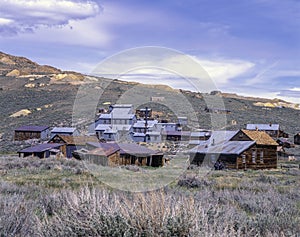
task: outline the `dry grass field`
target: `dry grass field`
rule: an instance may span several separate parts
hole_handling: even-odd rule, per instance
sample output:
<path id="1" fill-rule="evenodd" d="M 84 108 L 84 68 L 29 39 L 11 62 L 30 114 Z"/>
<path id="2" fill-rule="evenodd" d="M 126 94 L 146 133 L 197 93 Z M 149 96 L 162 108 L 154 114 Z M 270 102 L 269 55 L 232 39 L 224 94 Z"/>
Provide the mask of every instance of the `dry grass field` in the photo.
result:
<path id="1" fill-rule="evenodd" d="M 168 169 L 161 168 L 157 170 L 142 168 L 136 169 L 114 168 L 97 170 L 100 177 L 79 161 L 73 160 L 38 159 L 34 158 L 21 159 L 14 156 L 0 158 L 0 175 L 1 179 L 0 188 L 0 236 L 7 236 L 295 236 L 299 236 L 300 230 L 300 195 L 299 191 L 300 183 L 300 170 L 296 168 L 259 171 L 250 170 L 244 171 L 225 170 L 221 171 L 208 171 L 201 168 L 196 168 L 180 171 L 176 165 L 172 166 Z M 156 178 L 163 179 L 173 171 L 179 174 L 167 185 L 152 191 L 137 192 L 123 191 L 112 186 L 121 180 L 105 180 L 102 176 L 114 177 L 111 173 L 118 173 L 133 180 L 153 172 L 158 172 Z M 129 179 L 123 179 L 123 185 L 129 182 Z M 144 182 L 141 177 L 140 184 Z M 296 161 L 295 166 L 300 164 Z"/>

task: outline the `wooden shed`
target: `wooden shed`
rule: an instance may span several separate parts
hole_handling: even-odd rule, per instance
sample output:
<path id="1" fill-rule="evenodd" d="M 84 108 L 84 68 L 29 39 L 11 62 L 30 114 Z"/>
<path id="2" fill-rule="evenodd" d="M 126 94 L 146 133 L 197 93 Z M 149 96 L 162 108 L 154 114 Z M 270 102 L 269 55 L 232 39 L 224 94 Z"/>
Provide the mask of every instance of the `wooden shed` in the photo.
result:
<path id="1" fill-rule="evenodd" d="M 121 165 L 120 162 L 120 148 L 116 145 L 111 144 L 107 143 L 101 143 L 101 147 L 96 148 L 90 151 L 84 152 L 79 151 L 75 151 L 71 154 L 77 159 L 84 160 L 84 161 L 98 165 L 114 167 L 115 166 Z"/>
<path id="2" fill-rule="evenodd" d="M 39 139 L 44 140 L 48 138 L 49 134 L 49 126 L 38 126 L 29 125 L 25 126 L 22 126 L 15 129 L 14 134 L 14 140 L 16 141 L 20 141 L 32 139 Z"/>
<path id="3" fill-rule="evenodd" d="M 19 157 L 26 157 L 30 156 L 42 158 L 47 158 L 51 155 L 55 155 L 61 152 L 62 144 L 52 143 L 43 143 L 45 144 L 40 144 L 32 147 L 26 148 L 20 151 L 18 151 L 19 155 Z"/>
<path id="4" fill-rule="evenodd" d="M 64 156 L 68 158 L 72 158 L 72 152 L 76 150 L 78 150 L 82 148 L 85 148 L 87 143 L 90 142 L 98 142 L 98 140 L 96 136 L 76 136 L 62 135 L 58 134 L 51 138 L 48 143 L 57 143 L 62 144 L 62 152 Z"/>
<path id="5" fill-rule="evenodd" d="M 153 150 L 143 146 L 133 143 L 102 143 L 89 142 L 87 145 L 88 149 L 95 148 L 102 148 L 105 150 L 110 148 L 108 147 L 115 147 L 119 148 L 120 157 L 119 160 L 115 160 L 117 166 L 118 165 L 131 165 L 146 166 L 159 167 L 164 165 L 164 157 L 163 159 L 164 154 L 158 151 Z"/>

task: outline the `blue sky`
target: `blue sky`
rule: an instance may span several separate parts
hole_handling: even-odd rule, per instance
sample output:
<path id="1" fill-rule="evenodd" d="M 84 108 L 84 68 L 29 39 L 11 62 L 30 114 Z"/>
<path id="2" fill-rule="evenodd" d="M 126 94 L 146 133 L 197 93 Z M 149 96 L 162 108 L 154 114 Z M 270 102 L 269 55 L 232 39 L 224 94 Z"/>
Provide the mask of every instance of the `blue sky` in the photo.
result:
<path id="1" fill-rule="evenodd" d="M 73 70 L 86 73 L 93 71 L 98 63 L 110 56 L 131 48 L 147 46 L 154 46 L 170 48 L 191 56 L 206 70 L 215 83 L 217 88 L 223 91 L 247 95 L 265 97 L 276 97 L 300 103 L 300 2 L 296 0 L 195 0 L 161 0 L 144 1 L 140 0 L 104 1 L 92 0 L 88 1 L 78 0 L 1 0 L 0 5 L 0 50 L 4 52 L 27 57 L 41 64 L 49 64 L 65 70 Z M 160 79 L 160 83 L 171 83 L 174 87 L 178 86 L 185 87 L 183 82 Z M 145 60 L 146 55 L 141 54 L 135 60 L 141 61 Z M 169 58 L 164 58 L 164 62 L 168 62 Z"/>

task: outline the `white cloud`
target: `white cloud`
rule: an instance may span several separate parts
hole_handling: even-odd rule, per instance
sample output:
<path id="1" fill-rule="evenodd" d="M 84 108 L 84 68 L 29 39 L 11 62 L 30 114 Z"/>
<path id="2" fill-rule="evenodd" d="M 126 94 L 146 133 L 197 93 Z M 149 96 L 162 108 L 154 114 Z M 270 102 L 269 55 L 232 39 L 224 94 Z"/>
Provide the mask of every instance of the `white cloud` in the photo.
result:
<path id="1" fill-rule="evenodd" d="M 101 8 L 96 2 L 92 1 L 83 1 L 61 0 L 2 0 L 0 3 L 0 13 L 1 17 L 0 23 L 4 22 L 20 32 L 22 32 L 24 28 L 29 28 L 34 29 L 38 27 L 44 26 L 51 27 L 56 26 L 67 25 L 70 21 L 87 19 L 88 18 L 93 17 L 99 14 Z"/>
<path id="2" fill-rule="evenodd" d="M 231 78 L 235 78 L 251 69 L 254 65 L 253 63 L 241 60 L 229 60 L 219 59 L 215 60 L 207 59 L 200 59 L 194 56 L 186 55 L 180 52 L 165 48 L 155 47 L 143 47 L 129 50 L 120 53 L 109 58 L 98 65 L 93 72 L 93 74 L 110 77 L 124 79 L 124 78 L 144 83 L 161 84 L 166 84 L 174 87 L 180 84 L 182 89 L 188 89 L 195 90 L 191 87 L 198 88 L 197 91 L 207 91 L 214 90 L 218 87 L 224 84 L 227 84 Z M 182 85 L 182 81 L 185 81 L 186 85 Z"/>
<path id="3" fill-rule="evenodd" d="M 3 25 L 7 25 L 13 23 L 13 20 L 5 18 L 1 18 L 0 16 L 0 26 Z"/>

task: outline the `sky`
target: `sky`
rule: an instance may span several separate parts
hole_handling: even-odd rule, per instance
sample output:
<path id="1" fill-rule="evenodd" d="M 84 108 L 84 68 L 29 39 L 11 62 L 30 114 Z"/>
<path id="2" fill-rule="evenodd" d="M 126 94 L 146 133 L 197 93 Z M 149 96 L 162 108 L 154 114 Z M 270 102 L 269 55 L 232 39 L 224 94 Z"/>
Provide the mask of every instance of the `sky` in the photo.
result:
<path id="1" fill-rule="evenodd" d="M 117 0 L 113 1 L 103 0 L 0 0 L 0 51 L 15 55 L 24 56 L 38 63 L 50 65 L 66 70 L 71 70 L 89 74 L 96 73 L 104 62 L 116 60 L 125 69 L 120 79 L 133 80 L 149 83 L 168 84 L 176 88 L 189 89 L 194 90 L 184 78 L 191 75 L 189 60 L 185 60 L 187 56 L 203 68 L 218 90 L 250 96 L 285 99 L 300 104 L 300 0 L 187 0 L 183 1 L 175 0 Z M 180 68 L 186 67 L 179 76 L 176 71 L 169 72 L 169 65 L 176 65 Z M 113 74 L 118 65 L 111 62 L 112 67 L 106 73 Z M 146 67 L 158 63 L 157 69 Z M 140 67 L 134 67 L 137 63 Z"/>

